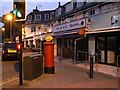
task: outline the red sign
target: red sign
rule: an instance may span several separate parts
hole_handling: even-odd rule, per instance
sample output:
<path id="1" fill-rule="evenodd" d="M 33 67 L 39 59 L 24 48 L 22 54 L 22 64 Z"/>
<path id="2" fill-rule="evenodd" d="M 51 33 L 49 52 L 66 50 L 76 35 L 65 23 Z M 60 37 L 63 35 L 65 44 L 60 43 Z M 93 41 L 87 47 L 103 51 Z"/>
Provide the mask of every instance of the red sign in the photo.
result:
<path id="1" fill-rule="evenodd" d="M 85 34 L 85 29 L 84 28 L 80 28 L 78 31 L 78 34 L 82 36 L 86 35 Z"/>

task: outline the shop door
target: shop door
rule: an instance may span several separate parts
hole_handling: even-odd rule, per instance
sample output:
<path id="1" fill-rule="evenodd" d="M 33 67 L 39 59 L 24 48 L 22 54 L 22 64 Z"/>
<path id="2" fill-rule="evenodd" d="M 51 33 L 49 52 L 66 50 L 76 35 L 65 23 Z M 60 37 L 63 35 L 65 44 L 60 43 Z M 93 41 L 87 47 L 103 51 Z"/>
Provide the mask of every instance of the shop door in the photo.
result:
<path id="1" fill-rule="evenodd" d="M 79 64 L 79 62 L 83 62 L 87 60 L 87 56 L 88 48 L 88 38 L 83 38 L 81 39 L 76 41 L 76 60 Z"/>

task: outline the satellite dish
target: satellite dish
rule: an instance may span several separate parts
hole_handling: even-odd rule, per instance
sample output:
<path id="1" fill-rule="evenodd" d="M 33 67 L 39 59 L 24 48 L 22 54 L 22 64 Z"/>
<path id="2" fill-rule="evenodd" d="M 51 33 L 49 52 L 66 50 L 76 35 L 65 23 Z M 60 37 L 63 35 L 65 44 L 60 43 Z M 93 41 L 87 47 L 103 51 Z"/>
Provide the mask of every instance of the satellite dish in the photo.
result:
<path id="1" fill-rule="evenodd" d="M 111 24 L 113 25 L 117 25 L 118 23 L 119 15 L 115 15 L 111 17 Z"/>

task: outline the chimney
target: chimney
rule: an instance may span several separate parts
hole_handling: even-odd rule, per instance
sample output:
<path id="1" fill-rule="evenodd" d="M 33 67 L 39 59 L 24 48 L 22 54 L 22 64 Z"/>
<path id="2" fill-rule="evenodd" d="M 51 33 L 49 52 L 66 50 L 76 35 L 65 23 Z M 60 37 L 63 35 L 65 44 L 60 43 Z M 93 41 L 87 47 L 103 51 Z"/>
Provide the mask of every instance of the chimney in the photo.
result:
<path id="1" fill-rule="evenodd" d="M 61 6 L 59 1 L 58 3 L 58 7 L 60 7 Z"/>
<path id="2" fill-rule="evenodd" d="M 39 12 L 37 5 L 35 9 L 33 9 L 33 12 Z"/>
<path id="3" fill-rule="evenodd" d="M 36 5 L 36 11 L 38 9 Z"/>

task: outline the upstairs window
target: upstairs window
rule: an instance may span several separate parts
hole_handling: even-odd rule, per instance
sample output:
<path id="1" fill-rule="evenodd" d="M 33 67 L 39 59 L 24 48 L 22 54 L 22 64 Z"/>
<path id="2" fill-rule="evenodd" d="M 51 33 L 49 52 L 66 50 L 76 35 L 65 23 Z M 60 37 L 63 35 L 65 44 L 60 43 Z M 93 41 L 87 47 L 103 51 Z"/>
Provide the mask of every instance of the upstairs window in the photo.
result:
<path id="1" fill-rule="evenodd" d="M 89 13 L 89 15 L 93 16 L 94 14 L 95 16 L 95 10 L 91 10 Z"/>
<path id="2" fill-rule="evenodd" d="M 49 20 L 49 14 L 45 14 L 45 20 Z"/>
<path id="3" fill-rule="evenodd" d="M 55 10 L 55 16 L 57 16 L 61 15 L 61 8 L 59 8 Z"/>
<path id="4" fill-rule="evenodd" d="M 68 3 L 65 7 L 66 12 L 68 12 L 72 10 L 73 10 L 73 2 L 69 2 L 71 3 Z"/>
<path id="5" fill-rule="evenodd" d="M 101 13 L 103 13 L 108 12 L 117 8 L 118 7 L 118 3 L 111 3 L 113 4 L 108 4 L 101 7 L 100 10 L 101 8 Z"/>
<path id="6" fill-rule="evenodd" d="M 86 0 L 86 4 L 87 3 L 95 2 L 95 0 Z"/>
<path id="7" fill-rule="evenodd" d="M 80 7 L 84 5 L 84 0 L 77 0 L 77 7 Z"/>
<path id="8" fill-rule="evenodd" d="M 41 20 L 41 14 L 36 14 L 35 16 L 35 20 Z"/>
<path id="9" fill-rule="evenodd" d="M 54 12 L 51 12 L 50 15 L 50 19 L 53 19 L 54 15 Z"/>
<path id="10" fill-rule="evenodd" d="M 32 19 L 32 15 L 29 15 L 28 17 L 28 21 L 31 21 Z"/>

